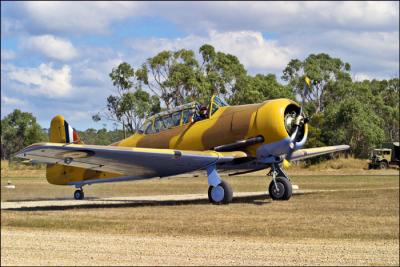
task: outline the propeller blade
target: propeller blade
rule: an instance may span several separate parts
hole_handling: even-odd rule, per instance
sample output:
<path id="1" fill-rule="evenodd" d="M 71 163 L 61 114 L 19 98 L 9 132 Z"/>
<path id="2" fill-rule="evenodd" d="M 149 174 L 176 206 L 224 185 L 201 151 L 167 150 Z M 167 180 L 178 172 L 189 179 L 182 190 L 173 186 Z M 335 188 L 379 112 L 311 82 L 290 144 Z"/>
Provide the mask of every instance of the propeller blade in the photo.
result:
<path id="1" fill-rule="evenodd" d="M 294 152 L 296 139 L 299 132 L 300 125 L 297 125 L 295 130 L 290 138 L 290 141 L 288 151 L 286 155 L 285 160 L 290 161 L 292 153 Z"/>
<path id="2" fill-rule="evenodd" d="M 300 114 L 303 114 L 303 108 L 305 103 L 305 99 L 309 92 L 309 90 L 311 85 L 311 81 L 306 75 L 305 77 L 305 81 L 302 97 L 302 102 L 301 107 Z"/>
<path id="3" fill-rule="evenodd" d="M 306 75 L 305 77 L 305 81 L 304 88 L 302 96 L 302 101 L 299 114 L 296 118 L 296 123 L 295 121 L 296 128 L 292 135 L 291 134 L 290 140 L 289 147 L 284 160 L 284 165 L 285 163 L 287 167 L 294 151 L 296 146 L 296 142 L 298 135 L 300 132 L 300 127 L 307 123 L 309 121 L 308 120 L 305 116 L 304 111 L 305 99 L 309 92 L 311 85 L 311 81 Z"/>

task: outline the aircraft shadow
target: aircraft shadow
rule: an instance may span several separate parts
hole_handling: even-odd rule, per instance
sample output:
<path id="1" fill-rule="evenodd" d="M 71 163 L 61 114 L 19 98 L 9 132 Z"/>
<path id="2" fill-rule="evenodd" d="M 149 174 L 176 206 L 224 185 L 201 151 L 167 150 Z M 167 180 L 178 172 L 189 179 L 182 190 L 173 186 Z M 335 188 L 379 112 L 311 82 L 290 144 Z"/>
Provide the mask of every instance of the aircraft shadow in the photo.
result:
<path id="1" fill-rule="evenodd" d="M 16 211 L 59 211 L 75 209 L 87 209 L 110 208 L 132 208 L 147 207 L 168 206 L 191 205 L 210 205 L 208 199 L 201 199 L 179 200 L 110 200 L 98 199 L 99 203 L 78 204 L 64 205 L 58 205 L 32 207 L 10 208 L 3 210 Z M 244 204 L 263 205 L 270 204 L 272 201 L 267 194 L 259 194 L 261 195 L 244 196 L 234 197 L 231 204 Z M 104 203 L 108 201 L 112 203 Z M 121 203 L 114 203 L 119 201 Z M 91 201 L 97 201 L 95 199 Z"/>
<path id="2" fill-rule="evenodd" d="M 99 203 L 78 204 L 64 205 L 55 205 L 31 207 L 9 208 L 1 210 L 6 211 L 61 211 L 75 209 L 87 209 L 110 208 L 129 208 L 152 207 L 190 205 L 211 205 L 207 199 L 199 199 L 177 200 L 116 200 L 98 199 L 94 197 L 87 198 L 94 202 L 99 200 Z M 273 201 L 268 194 L 257 194 L 259 195 L 243 196 L 235 196 L 230 204 L 241 204 L 264 205 L 270 204 Z M 294 197 L 299 197 L 302 195 L 312 194 L 315 192 L 297 192 Z M 62 198 L 58 200 L 71 200 Z"/>

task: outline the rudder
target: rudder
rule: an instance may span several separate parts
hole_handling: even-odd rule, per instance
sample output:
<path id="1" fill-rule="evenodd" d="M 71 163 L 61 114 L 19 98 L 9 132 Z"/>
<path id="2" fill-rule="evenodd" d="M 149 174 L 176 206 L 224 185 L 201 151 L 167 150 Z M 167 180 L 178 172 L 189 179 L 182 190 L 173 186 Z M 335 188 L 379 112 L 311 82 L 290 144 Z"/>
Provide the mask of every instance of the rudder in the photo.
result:
<path id="1" fill-rule="evenodd" d="M 66 121 L 62 115 L 56 115 L 51 121 L 49 136 L 49 140 L 50 142 L 59 143 L 76 143 L 81 144 L 82 142 L 76 130 Z"/>

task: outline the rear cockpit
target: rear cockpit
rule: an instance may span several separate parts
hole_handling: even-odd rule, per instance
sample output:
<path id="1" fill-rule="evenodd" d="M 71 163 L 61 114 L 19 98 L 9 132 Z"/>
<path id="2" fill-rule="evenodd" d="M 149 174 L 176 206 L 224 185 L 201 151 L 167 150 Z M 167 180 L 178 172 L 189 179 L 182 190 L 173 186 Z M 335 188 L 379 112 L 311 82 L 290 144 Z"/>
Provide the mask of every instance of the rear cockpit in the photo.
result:
<path id="1" fill-rule="evenodd" d="M 154 115 L 148 118 L 144 124 L 139 132 L 143 134 L 152 134 L 183 125 L 212 117 L 219 108 L 229 105 L 225 101 L 217 96 L 212 96 L 209 106 L 205 106 L 197 102 L 193 102 L 176 107 L 170 110 L 164 111 L 160 113 Z"/>

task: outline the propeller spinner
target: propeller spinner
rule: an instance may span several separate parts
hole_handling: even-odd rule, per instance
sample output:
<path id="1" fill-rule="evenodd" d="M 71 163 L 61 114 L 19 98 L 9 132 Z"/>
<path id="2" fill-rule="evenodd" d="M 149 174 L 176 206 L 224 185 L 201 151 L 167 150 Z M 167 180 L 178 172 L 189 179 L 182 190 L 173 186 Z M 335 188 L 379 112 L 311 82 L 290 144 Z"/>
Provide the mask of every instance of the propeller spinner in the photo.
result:
<path id="1" fill-rule="evenodd" d="M 304 126 L 308 122 L 308 118 L 305 116 L 304 111 L 305 98 L 309 91 L 311 84 L 311 80 L 307 77 L 305 77 L 305 83 L 303 92 L 302 97 L 302 102 L 298 116 L 295 117 L 293 116 L 289 118 L 285 118 L 285 122 L 286 124 L 291 123 L 294 127 L 292 133 L 290 137 L 290 141 L 288 151 L 285 158 L 283 163 L 285 168 L 289 166 L 289 162 L 294 151 L 296 147 L 296 145 L 297 139 L 300 133 L 300 128 Z"/>

